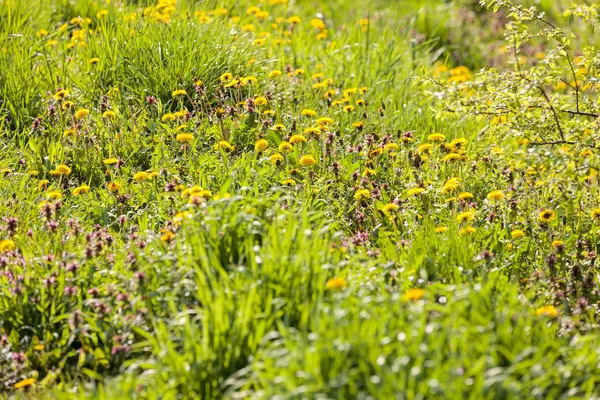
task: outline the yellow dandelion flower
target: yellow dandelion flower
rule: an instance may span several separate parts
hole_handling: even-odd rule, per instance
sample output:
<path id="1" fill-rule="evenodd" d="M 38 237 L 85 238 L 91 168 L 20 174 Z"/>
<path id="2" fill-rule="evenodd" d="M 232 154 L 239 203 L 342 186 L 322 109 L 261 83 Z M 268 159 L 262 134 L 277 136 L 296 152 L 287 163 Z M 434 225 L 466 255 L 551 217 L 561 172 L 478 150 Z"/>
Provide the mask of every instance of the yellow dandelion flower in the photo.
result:
<path id="1" fill-rule="evenodd" d="M 448 193 L 453 191 L 457 189 L 460 185 L 460 178 L 454 177 L 447 180 L 442 187 L 441 190 L 442 193 Z"/>
<path id="2" fill-rule="evenodd" d="M 114 192 L 118 191 L 121 187 L 121 184 L 117 182 L 109 182 L 107 185 L 107 187 L 110 192 Z"/>
<path id="3" fill-rule="evenodd" d="M 467 143 L 467 140 L 463 137 L 459 137 L 461 138 L 456 138 L 451 141 L 450 144 L 454 146 L 461 146 Z"/>
<path id="4" fill-rule="evenodd" d="M 263 96 L 259 96 L 254 99 L 254 104 L 257 106 L 263 106 L 268 104 L 268 100 L 264 97 Z"/>
<path id="5" fill-rule="evenodd" d="M 219 81 L 223 83 L 227 82 L 233 79 L 233 74 L 232 74 L 229 72 L 225 72 L 219 77 Z"/>
<path id="6" fill-rule="evenodd" d="M 63 137 L 67 138 L 69 137 L 73 137 L 73 139 L 76 135 L 76 131 L 73 129 L 68 129 L 63 132 Z"/>
<path id="7" fill-rule="evenodd" d="M 320 135 L 321 133 L 321 128 L 317 127 L 308 127 L 303 130 L 303 134 L 310 135 Z"/>
<path id="8" fill-rule="evenodd" d="M 53 95 L 54 99 L 58 101 L 61 100 L 65 99 L 68 95 L 69 93 L 66 89 L 63 89 L 59 90 Z"/>
<path id="9" fill-rule="evenodd" d="M 403 294 L 402 299 L 405 301 L 417 301 L 421 299 L 425 296 L 426 292 L 425 290 L 418 288 L 413 288 L 408 290 Z"/>
<path id="10" fill-rule="evenodd" d="M 459 194 L 458 197 L 461 200 L 469 200 L 474 198 L 473 194 L 469 192 L 463 192 Z"/>
<path id="11" fill-rule="evenodd" d="M 269 158 L 272 163 L 276 165 L 277 165 L 283 162 L 284 159 L 282 155 L 278 153 L 271 155 Z"/>
<path id="12" fill-rule="evenodd" d="M 242 32 L 253 32 L 257 29 L 256 28 L 253 24 L 244 24 L 246 25 L 242 25 L 240 29 L 241 29 Z"/>
<path id="13" fill-rule="evenodd" d="M 460 235 L 458 236 L 463 236 L 474 233 L 476 232 L 476 228 L 473 227 L 469 225 L 459 230 L 458 234 Z"/>
<path id="14" fill-rule="evenodd" d="M 110 119 L 114 119 L 116 117 L 116 113 L 115 112 L 111 110 L 107 110 L 102 114 L 104 118 Z"/>
<path id="15" fill-rule="evenodd" d="M 82 108 L 80 109 L 78 109 L 75 113 L 75 118 L 78 119 L 82 119 L 86 117 L 90 114 L 90 111 L 88 109 Z"/>
<path id="16" fill-rule="evenodd" d="M 108 158 L 103 160 L 103 163 L 106 165 L 113 165 L 118 163 L 119 161 L 118 159 L 113 157 L 114 158 Z"/>
<path id="17" fill-rule="evenodd" d="M 332 118 L 328 117 L 321 117 L 316 120 L 316 122 L 317 124 L 322 127 L 332 125 L 334 122 Z"/>
<path id="18" fill-rule="evenodd" d="M 555 212 L 551 210 L 546 209 L 541 211 L 540 212 L 538 216 L 539 220 L 539 221 L 543 223 L 547 223 L 552 221 L 556 218 L 556 214 Z"/>
<path id="19" fill-rule="evenodd" d="M 62 193 L 59 191 L 61 190 L 54 190 L 47 193 L 47 197 L 50 199 L 58 199 L 62 198 Z"/>
<path id="20" fill-rule="evenodd" d="M 384 145 L 383 149 L 386 151 L 396 151 L 400 148 L 399 147 L 396 143 L 388 143 Z"/>
<path id="21" fill-rule="evenodd" d="M 171 113 L 167 113 L 163 115 L 161 119 L 162 122 L 173 121 L 176 119 L 175 115 Z"/>
<path id="22" fill-rule="evenodd" d="M 326 29 L 325 24 L 322 19 L 316 18 L 310 20 L 310 24 L 313 28 L 321 30 Z"/>
<path id="23" fill-rule="evenodd" d="M 76 196 L 80 195 L 80 194 L 89 192 L 90 191 L 90 187 L 87 185 L 83 185 L 78 187 L 73 190 L 73 195 Z"/>
<path id="24" fill-rule="evenodd" d="M 184 143 L 190 142 L 194 139 L 194 135 L 191 133 L 179 133 L 181 134 L 177 134 L 176 138 L 177 142 Z"/>
<path id="25" fill-rule="evenodd" d="M 375 176 L 377 174 L 376 171 L 370 168 L 365 168 L 364 173 L 363 171 L 362 176 Z"/>
<path id="26" fill-rule="evenodd" d="M 295 15 L 290 17 L 289 17 L 287 21 L 290 24 L 298 24 L 302 21 L 300 17 Z"/>
<path id="27" fill-rule="evenodd" d="M 301 115 L 305 117 L 316 117 L 317 114 L 316 111 L 315 111 L 311 109 L 304 109 L 301 111 Z"/>
<path id="28" fill-rule="evenodd" d="M 461 223 L 465 221 L 471 221 L 474 219 L 475 213 L 472 211 L 467 211 L 457 214 L 456 218 L 457 222 Z"/>
<path id="29" fill-rule="evenodd" d="M 407 196 L 414 196 L 419 195 L 425 192 L 425 189 L 418 187 L 417 188 L 413 188 L 408 190 L 407 192 Z"/>
<path id="30" fill-rule="evenodd" d="M 321 32 L 317 33 L 317 36 L 314 37 L 318 40 L 322 40 L 327 38 L 327 29 L 323 29 Z"/>
<path id="31" fill-rule="evenodd" d="M 307 140 L 303 135 L 299 134 L 295 134 L 290 138 L 289 143 L 294 144 L 304 143 L 308 141 Z"/>
<path id="32" fill-rule="evenodd" d="M 60 164 L 58 165 L 57 165 L 54 171 L 55 171 L 57 175 L 69 175 L 72 171 L 70 167 L 64 164 Z"/>
<path id="33" fill-rule="evenodd" d="M 13 387 L 16 389 L 19 389 L 33 385 L 37 380 L 36 378 L 28 378 L 15 383 Z"/>
<path id="34" fill-rule="evenodd" d="M 163 243 L 168 243 L 172 241 L 175 236 L 176 235 L 172 232 L 170 231 L 166 231 L 160 238 Z"/>
<path id="35" fill-rule="evenodd" d="M 147 172 L 141 171 L 136 173 L 135 172 L 133 179 L 136 182 L 141 182 L 149 178 L 149 174 Z"/>
<path id="36" fill-rule="evenodd" d="M 436 227 L 435 230 L 436 233 L 443 233 L 447 232 L 448 228 L 444 226 L 438 226 L 440 227 Z"/>
<path id="37" fill-rule="evenodd" d="M 279 124 L 275 124 L 272 129 L 275 131 L 280 132 L 281 132 L 285 130 L 285 126 L 283 124 L 277 123 Z"/>
<path id="38" fill-rule="evenodd" d="M 0 253 L 13 251 L 15 248 L 15 243 L 13 240 L 9 239 L 5 240 L 0 240 Z"/>
<path id="39" fill-rule="evenodd" d="M 224 85 L 225 88 L 228 88 L 233 87 L 239 84 L 240 84 L 240 80 L 236 79 L 233 79 Z"/>
<path id="40" fill-rule="evenodd" d="M 174 113 L 173 114 L 174 117 L 179 119 L 183 118 L 187 116 L 189 112 L 185 109 L 178 111 Z"/>
<path id="41" fill-rule="evenodd" d="M 493 201 L 498 201 L 503 200 L 505 196 L 502 191 L 498 190 L 494 190 L 490 192 L 489 192 L 487 196 L 487 199 Z"/>
<path id="42" fill-rule="evenodd" d="M 346 89 L 343 91 L 343 95 L 346 97 L 352 96 L 356 94 L 358 92 L 358 88 L 357 87 L 354 87 Z"/>
<path id="43" fill-rule="evenodd" d="M 418 146 L 417 151 L 420 154 L 430 154 L 431 150 L 433 147 L 432 145 L 428 143 L 425 143 Z"/>
<path id="44" fill-rule="evenodd" d="M 260 12 L 260 8 L 256 6 L 252 6 L 247 9 L 247 13 L 248 15 L 258 13 L 256 12 Z"/>
<path id="45" fill-rule="evenodd" d="M 256 141 L 255 146 L 255 151 L 259 153 L 265 150 L 269 147 L 269 144 L 267 140 L 263 139 L 260 139 Z"/>
<path id="46" fill-rule="evenodd" d="M 268 11 L 267 11 L 262 10 L 256 13 L 255 12 L 255 17 L 259 20 L 264 20 L 268 18 L 270 14 Z"/>
<path id="47" fill-rule="evenodd" d="M 382 207 L 381 211 L 385 214 L 387 215 L 394 211 L 398 210 L 399 208 L 399 206 L 397 204 L 393 203 L 389 203 Z"/>
<path id="48" fill-rule="evenodd" d="M 186 90 L 182 89 L 179 89 L 172 92 L 172 97 L 186 96 L 187 94 Z"/>
<path id="49" fill-rule="evenodd" d="M 235 147 L 231 145 L 228 141 L 222 140 L 218 142 L 218 148 L 220 148 L 228 152 L 235 150 Z"/>
<path id="50" fill-rule="evenodd" d="M 286 141 L 283 141 L 279 146 L 279 151 L 282 152 L 288 152 L 292 150 L 293 149 L 292 144 Z"/>
<path id="51" fill-rule="evenodd" d="M 346 288 L 347 287 L 347 283 L 345 279 L 337 277 L 330 279 L 326 282 L 326 288 L 329 290 L 342 290 Z"/>
<path id="52" fill-rule="evenodd" d="M 535 312 L 537 317 L 538 316 L 545 316 L 553 318 L 557 318 L 559 315 L 559 311 L 552 305 L 547 305 L 549 306 L 544 306 L 537 308 Z"/>
<path id="53" fill-rule="evenodd" d="M 325 99 L 332 98 L 336 93 L 337 92 L 333 89 L 332 89 L 325 91 L 323 94 L 323 98 L 327 98 Z M 325 81 L 324 83 L 323 81 L 322 87 L 325 87 L 326 85 Z M 313 87 L 317 88 L 321 88 L 319 87 L 315 87 L 316 85 Z"/>
<path id="54" fill-rule="evenodd" d="M 430 135 L 429 135 L 427 139 L 429 141 L 438 142 L 442 142 L 446 140 L 446 136 L 440 133 L 435 133 Z"/>
<path id="55" fill-rule="evenodd" d="M 369 190 L 362 188 L 356 191 L 353 197 L 357 200 L 359 201 L 367 199 L 371 197 Z"/>
<path id="56" fill-rule="evenodd" d="M 522 230 L 516 229 L 511 231 L 511 235 L 512 239 L 519 239 L 524 237 L 525 236 L 525 232 Z"/>
<path id="57" fill-rule="evenodd" d="M 459 154 L 455 153 L 449 153 L 443 157 L 442 162 L 450 162 L 454 161 L 461 160 L 462 157 Z"/>
<path id="58" fill-rule="evenodd" d="M 311 155 L 304 155 L 300 158 L 299 163 L 300 165 L 305 166 L 311 166 L 316 164 L 317 162 L 315 158 Z"/>
<path id="59" fill-rule="evenodd" d="M 190 197 L 190 201 L 193 201 L 194 197 L 196 198 L 207 199 L 212 196 L 212 192 L 210 190 L 206 189 L 202 189 L 202 188 L 198 186 L 194 186 L 194 187 L 190 189 L 189 195 Z"/>

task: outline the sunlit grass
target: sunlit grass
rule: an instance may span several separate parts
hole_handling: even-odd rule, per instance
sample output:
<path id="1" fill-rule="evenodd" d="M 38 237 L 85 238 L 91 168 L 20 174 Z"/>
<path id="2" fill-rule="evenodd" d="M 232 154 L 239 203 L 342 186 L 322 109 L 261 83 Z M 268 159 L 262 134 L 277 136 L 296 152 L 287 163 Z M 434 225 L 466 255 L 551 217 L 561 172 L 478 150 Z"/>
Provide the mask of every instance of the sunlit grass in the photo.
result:
<path id="1" fill-rule="evenodd" d="M 540 146 L 525 140 L 512 118 L 476 113 L 501 101 L 522 112 L 529 126 L 544 126 L 553 135 L 554 123 L 514 94 L 524 87 L 497 80 L 473 94 L 469 85 L 480 83 L 482 67 L 510 68 L 502 18 L 469 2 L 307 1 L 203 1 L 73 2 L 0 0 L 0 377 L 0 396 L 80 398 L 532 398 L 591 397 L 598 392 L 597 279 L 598 208 L 596 148 L 575 143 Z M 569 118 L 569 127 L 591 139 L 598 120 Z M 574 26 L 564 4 L 542 3 L 552 19 Z M 532 45 L 523 50 L 523 68 L 540 63 L 542 50 Z M 582 110 L 594 111 L 595 87 L 591 84 Z M 546 91 L 558 103 L 566 89 L 547 85 Z M 586 73 L 591 82 L 599 63 L 590 56 Z M 463 100 L 485 95 L 483 104 L 461 104 Z M 582 39 L 574 47 L 595 43 L 576 27 Z"/>

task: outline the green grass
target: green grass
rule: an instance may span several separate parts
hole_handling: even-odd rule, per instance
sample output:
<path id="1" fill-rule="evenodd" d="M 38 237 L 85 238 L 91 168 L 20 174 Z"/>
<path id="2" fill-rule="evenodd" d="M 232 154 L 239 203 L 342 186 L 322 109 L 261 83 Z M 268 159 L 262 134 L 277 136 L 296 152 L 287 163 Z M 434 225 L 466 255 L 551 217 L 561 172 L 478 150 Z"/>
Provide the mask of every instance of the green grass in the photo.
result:
<path id="1" fill-rule="evenodd" d="M 442 113 L 437 106 L 444 92 L 419 83 L 436 75 L 445 86 L 453 67 L 511 69 L 495 49 L 502 44 L 500 17 L 470 2 L 296 1 L 109 2 L 40 0 L 35 7 L 22 0 L 0 0 L 0 397 L 126 399 L 367 398 L 592 398 L 599 394 L 597 304 L 600 300 L 596 262 L 600 229 L 592 211 L 597 208 L 596 150 L 584 157 L 579 146 L 536 146 L 519 142 L 519 133 L 495 128 L 489 120 L 464 112 Z M 492 100 L 510 98 L 512 81 L 480 89 Z M 552 20 L 573 27 L 573 21 L 561 16 L 565 5 L 543 2 Z M 596 42 L 590 33 L 577 28 L 575 48 Z M 285 150 L 279 146 L 299 133 L 306 138 Z M 538 217 L 545 208 L 557 213 L 547 224 Z M 456 188 L 444 190 L 450 178 L 461 178 Z M 503 192 L 500 200 L 487 199 L 493 189 Z M 528 123 L 552 124 L 532 114 Z M 311 26 L 321 17 L 328 32 Z M 302 165 L 306 155 L 313 156 L 316 165 Z M 533 46 L 523 53 L 532 60 L 537 50 Z M 193 134 L 189 141 L 176 140 L 180 133 Z M 319 117 L 331 117 L 331 124 L 318 125 Z M 588 93 L 591 109 L 596 98 L 593 87 Z M 269 144 L 265 150 L 255 148 L 261 138 Z M 446 136 L 439 142 L 429 137 L 436 132 Z M 247 84 L 227 85 L 242 78 Z M 446 162 L 449 153 L 460 160 Z"/>

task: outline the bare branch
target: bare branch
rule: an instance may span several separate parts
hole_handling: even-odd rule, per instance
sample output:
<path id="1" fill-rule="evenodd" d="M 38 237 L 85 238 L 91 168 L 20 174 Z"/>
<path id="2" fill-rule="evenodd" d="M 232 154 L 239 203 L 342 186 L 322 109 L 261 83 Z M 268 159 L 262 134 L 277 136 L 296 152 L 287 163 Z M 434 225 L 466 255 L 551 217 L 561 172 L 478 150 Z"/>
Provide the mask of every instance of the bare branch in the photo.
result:
<path id="1" fill-rule="evenodd" d="M 542 94 L 546 100 L 552 112 L 558 129 L 562 140 L 564 141 L 565 140 L 565 136 L 556 111 L 550 99 L 544 90 L 541 86 L 537 86 Z"/>
<path id="2" fill-rule="evenodd" d="M 577 111 L 569 110 L 561 110 L 561 112 L 568 113 L 573 115 L 577 115 L 586 116 L 594 118 L 600 118 L 600 115 L 588 112 Z"/>

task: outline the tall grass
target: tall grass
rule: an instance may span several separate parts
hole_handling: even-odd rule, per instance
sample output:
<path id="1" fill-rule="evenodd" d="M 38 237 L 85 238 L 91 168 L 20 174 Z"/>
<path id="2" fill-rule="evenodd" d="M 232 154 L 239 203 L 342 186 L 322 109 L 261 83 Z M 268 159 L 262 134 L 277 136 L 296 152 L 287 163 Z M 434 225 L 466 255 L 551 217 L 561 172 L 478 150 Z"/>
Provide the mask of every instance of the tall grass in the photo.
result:
<path id="1" fill-rule="evenodd" d="M 572 149 L 536 147 L 487 134 L 491 119 L 462 114 L 442 115 L 431 107 L 436 95 L 417 84 L 417 77 L 446 77 L 492 61 L 485 48 L 499 40 L 485 35 L 490 13 L 461 28 L 466 35 L 458 41 L 455 16 L 483 11 L 468 2 L 302 1 L 135 1 L 125 2 L 0 0 L 0 384 L 0 396 L 28 398 L 200 398 L 204 399 L 281 398 L 591 398 L 598 394 L 597 282 L 595 258 L 598 242 L 593 158 Z M 556 213 L 550 221 L 541 221 L 544 208 Z M 449 180 L 459 178 L 456 188 L 444 190 Z M 502 192 L 499 201 L 488 195 L 494 190 Z M 562 12 L 545 2 L 559 19 Z"/>

